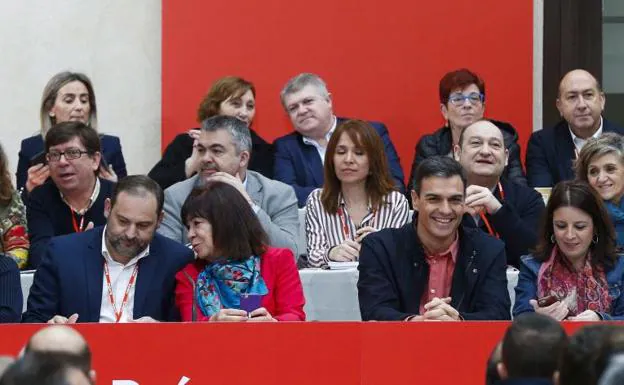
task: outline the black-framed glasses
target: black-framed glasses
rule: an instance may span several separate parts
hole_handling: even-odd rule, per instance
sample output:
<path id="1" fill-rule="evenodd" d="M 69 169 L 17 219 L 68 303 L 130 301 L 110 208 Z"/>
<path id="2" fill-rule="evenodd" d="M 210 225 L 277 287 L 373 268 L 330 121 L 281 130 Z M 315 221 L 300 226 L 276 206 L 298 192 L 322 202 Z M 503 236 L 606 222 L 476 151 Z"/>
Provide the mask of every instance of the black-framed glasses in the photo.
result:
<path id="1" fill-rule="evenodd" d="M 459 93 L 454 94 L 450 95 L 448 101 L 455 106 L 460 106 L 464 104 L 467 99 L 472 105 L 476 105 L 480 103 L 483 103 L 484 99 L 484 94 L 475 92 L 466 95 Z"/>
<path id="2" fill-rule="evenodd" d="M 77 148 L 70 148 L 62 152 L 56 151 L 51 151 L 46 154 L 46 159 L 47 157 L 48 162 L 57 162 L 61 160 L 61 156 L 65 155 L 66 160 L 74 160 L 80 158 L 84 154 L 88 154 L 88 151 L 83 151 Z"/>

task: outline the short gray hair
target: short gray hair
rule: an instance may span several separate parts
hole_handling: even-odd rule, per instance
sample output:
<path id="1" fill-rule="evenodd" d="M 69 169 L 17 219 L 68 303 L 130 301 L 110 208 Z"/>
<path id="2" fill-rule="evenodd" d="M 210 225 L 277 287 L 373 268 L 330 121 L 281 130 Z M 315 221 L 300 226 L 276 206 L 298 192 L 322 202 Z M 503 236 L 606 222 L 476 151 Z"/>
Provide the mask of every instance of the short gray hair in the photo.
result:
<path id="1" fill-rule="evenodd" d="M 51 127 L 57 123 L 55 118 L 50 117 L 49 113 L 55 103 L 59 90 L 67 84 L 74 81 L 78 81 L 84 84 L 89 94 L 90 113 L 87 125 L 93 128 L 97 131 L 97 110 L 95 94 L 91 80 L 85 74 L 81 73 L 65 71 L 54 75 L 48 82 L 45 87 L 43 92 L 40 111 L 41 129 L 41 135 L 44 136 Z"/>
<path id="2" fill-rule="evenodd" d="M 315 74 L 311 73 L 300 73 L 289 80 L 280 92 L 280 96 L 281 102 L 284 108 L 286 108 L 285 103 L 285 97 L 290 94 L 297 92 L 304 88 L 306 86 L 311 85 L 315 87 L 324 98 L 329 98 L 329 94 L 326 83 L 324 81 L 321 77 Z"/>
<path id="3" fill-rule="evenodd" d="M 593 160 L 609 154 L 615 154 L 620 163 L 624 164 L 624 137 L 614 132 L 607 132 L 596 138 L 590 138 L 583 146 L 574 164 L 576 173 L 576 178 L 583 181 L 588 182 L 588 178 L 587 175 L 590 164 Z"/>
<path id="4" fill-rule="evenodd" d="M 218 130 L 227 130 L 232 136 L 238 155 L 243 151 L 247 151 L 251 153 L 252 145 L 251 135 L 248 127 L 246 123 L 234 117 L 222 115 L 217 115 L 204 120 L 201 124 L 201 130 L 208 132 L 214 132 Z"/>

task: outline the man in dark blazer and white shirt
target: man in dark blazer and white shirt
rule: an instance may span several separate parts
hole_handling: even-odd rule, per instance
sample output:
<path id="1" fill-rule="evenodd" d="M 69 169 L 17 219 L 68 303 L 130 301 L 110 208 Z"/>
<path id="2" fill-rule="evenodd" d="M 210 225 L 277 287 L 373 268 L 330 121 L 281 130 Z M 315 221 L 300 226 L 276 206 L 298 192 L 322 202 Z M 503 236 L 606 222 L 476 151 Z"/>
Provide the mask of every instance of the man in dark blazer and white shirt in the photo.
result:
<path id="1" fill-rule="evenodd" d="M 569 72 L 563 77 L 560 83 L 556 102 L 557 108 L 563 120 L 553 127 L 537 131 L 532 134 L 528 143 L 526 157 L 527 176 L 529 185 L 533 187 L 551 187 L 560 181 L 573 179 L 575 175 L 573 168 L 573 163 L 585 142 L 592 137 L 598 137 L 604 132 L 615 132 L 624 136 L 624 129 L 602 118 L 602 114 L 606 100 L 604 93 L 595 77 L 585 70 L 578 69 Z"/>
<path id="2" fill-rule="evenodd" d="M 274 145 L 275 156 L 274 171 L 274 178 L 293 187 L 297 196 L 299 207 L 304 207 L 308 196 L 314 189 L 322 187 L 324 180 L 324 157 L 327 144 L 337 125 L 348 119 L 337 117 L 333 113 L 331 96 L 324 81 L 317 75 L 309 73 L 302 73 L 290 79 L 281 91 L 281 101 L 293 125 L 295 131 L 275 140 Z M 405 192 L 403 171 L 401 167 L 399 158 L 385 125 L 378 122 L 369 122 L 378 133 L 384 144 L 384 150 L 387 157 L 391 175 L 399 191 Z"/>
<path id="3" fill-rule="evenodd" d="M 175 321 L 179 319 L 174 303 L 175 274 L 194 259 L 192 251 L 180 244 L 154 233 L 162 217 L 163 193 L 157 183 L 145 176 L 129 176 L 119 181 L 111 197 L 105 204 L 106 226 L 86 231 L 53 238 L 40 266 L 36 271 L 22 322 L 74 323 L 79 322 L 133 322 Z"/>
<path id="4" fill-rule="evenodd" d="M 200 170 L 198 174 L 184 181 L 176 183 L 165 190 L 164 218 L 158 230 L 160 234 L 182 243 L 188 243 L 187 230 L 181 217 L 181 207 L 193 189 L 199 187 L 211 180 L 225 182 L 236 188 L 247 200 L 253 209 L 267 234 L 271 246 L 291 249 L 296 257 L 298 256 L 297 239 L 299 224 L 297 202 L 294 191 L 291 187 L 283 183 L 267 178 L 256 172 L 247 169 L 251 148 L 251 137 L 247 125 L 236 118 L 227 116 L 214 116 L 202 122 L 200 136 L 197 141 L 198 151 L 201 158 Z"/>
<path id="5" fill-rule="evenodd" d="M 412 222 L 397 229 L 385 229 L 369 234 L 363 239 L 360 252 L 358 294 L 362 320 L 395 321 L 412 321 L 435 320 L 453 321 L 462 320 L 505 320 L 510 318 L 510 301 L 507 285 L 505 248 L 503 242 L 479 230 L 460 226 L 465 209 L 464 205 L 466 182 L 460 163 L 446 156 L 434 156 L 424 160 L 417 169 L 412 194 L 413 205 L 417 211 Z"/>

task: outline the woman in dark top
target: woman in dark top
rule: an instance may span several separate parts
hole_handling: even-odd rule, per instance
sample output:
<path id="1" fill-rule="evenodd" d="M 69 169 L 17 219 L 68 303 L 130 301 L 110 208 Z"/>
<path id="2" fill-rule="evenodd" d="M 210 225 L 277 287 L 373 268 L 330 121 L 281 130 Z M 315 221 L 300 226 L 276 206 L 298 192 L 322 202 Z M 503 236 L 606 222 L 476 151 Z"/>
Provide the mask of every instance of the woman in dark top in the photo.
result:
<path id="1" fill-rule="evenodd" d="M 41 129 L 39 134 L 22 140 L 16 176 L 18 189 L 24 189 L 28 192 L 44 183 L 49 178 L 49 169 L 44 160 L 44 138 L 48 130 L 56 124 L 68 121 L 80 121 L 97 130 L 97 109 L 94 91 L 91 81 L 87 76 L 81 73 L 61 72 L 52 77 L 44 88 L 40 110 Z M 126 176 L 127 172 L 119 138 L 111 135 L 100 135 L 102 158 L 99 176 L 114 182 L 118 179 Z"/>
<path id="2" fill-rule="evenodd" d="M 200 123 L 210 117 L 217 115 L 224 115 L 233 116 L 245 122 L 251 127 L 255 113 L 255 98 L 256 94 L 254 84 L 239 77 L 230 77 L 219 78 L 212 86 L 209 92 L 199 105 L 197 120 Z M 176 183 L 184 180 L 194 175 L 199 167 L 199 155 L 193 151 L 195 139 L 199 136 L 199 128 L 195 128 L 178 135 L 166 148 L 161 159 L 152 169 L 148 175 L 158 183 L 164 189 Z M 252 149 L 249 169 L 260 173 L 269 178 L 273 178 L 273 150 L 271 145 L 265 141 L 250 128 L 252 143 Z"/>
<path id="3" fill-rule="evenodd" d="M 23 299 L 20 280 L 20 273 L 16 262 L 10 257 L 0 254 L 0 323 L 20 323 L 23 306 Z"/>
<path id="4" fill-rule="evenodd" d="M 485 86 L 484 81 L 472 72 L 466 69 L 461 69 L 447 73 L 441 80 L 439 86 L 439 94 L 442 114 L 447 122 L 444 127 L 438 129 L 434 133 L 422 136 L 416 147 L 410 176 L 408 190 L 412 190 L 412 184 L 416 169 L 422 160 L 435 155 L 448 155 L 452 153 L 454 144 L 458 143 L 462 130 L 471 124 L 483 118 L 485 107 Z M 503 175 L 508 179 L 523 185 L 527 184 L 525 175 L 520 160 L 520 149 L 517 142 L 518 136 L 514 127 L 507 123 L 493 120 L 489 120 L 500 129 L 503 134 L 505 145 L 509 152 L 509 159 Z"/>

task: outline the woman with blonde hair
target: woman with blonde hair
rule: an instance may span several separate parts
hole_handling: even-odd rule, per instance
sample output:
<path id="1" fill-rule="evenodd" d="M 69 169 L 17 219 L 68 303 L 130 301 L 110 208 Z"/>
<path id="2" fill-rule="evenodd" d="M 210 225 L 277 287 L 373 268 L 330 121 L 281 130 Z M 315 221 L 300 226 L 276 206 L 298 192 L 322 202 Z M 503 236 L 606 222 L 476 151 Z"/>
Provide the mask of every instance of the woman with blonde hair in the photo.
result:
<path id="1" fill-rule="evenodd" d="M 91 80 L 85 74 L 66 71 L 56 74 L 49 80 L 44 89 L 40 109 L 40 118 L 41 124 L 40 133 L 23 140 L 22 139 L 16 176 L 18 189 L 24 189 L 28 192 L 44 183 L 48 178 L 50 173 L 49 168 L 45 162 L 44 145 L 44 138 L 49 129 L 58 123 L 70 121 L 79 121 L 97 130 L 97 110 L 95 94 Z M 127 172 L 119 138 L 115 136 L 100 134 L 102 157 L 100 164 L 99 177 L 113 181 L 126 176 Z"/>
<path id="2" fill-rule="evenodd" d="M 256 113 L 256 90 L 252 83 L 242 78 L 233 76 L 228 76 L 217 80 L 199 105 L 196 122 L 200 123 L 214 115 L 222 115 L 233 116 L 246 123 L 250 130 L 252 141 L 252 151 L 248 168 L 269 178 L 273 178 L 273 147 L 250 128 Z M 199 136 L 200 132 L 199 128 L 195 128 L 180 134 L 166 147 L 161 160 L 152 169 L 148 175 L 158 183 L 164 189 L 176 183 L 189 178 L 199 171 L 200 164 L 199 155 L 195 148 L 196 140 Z"/>

